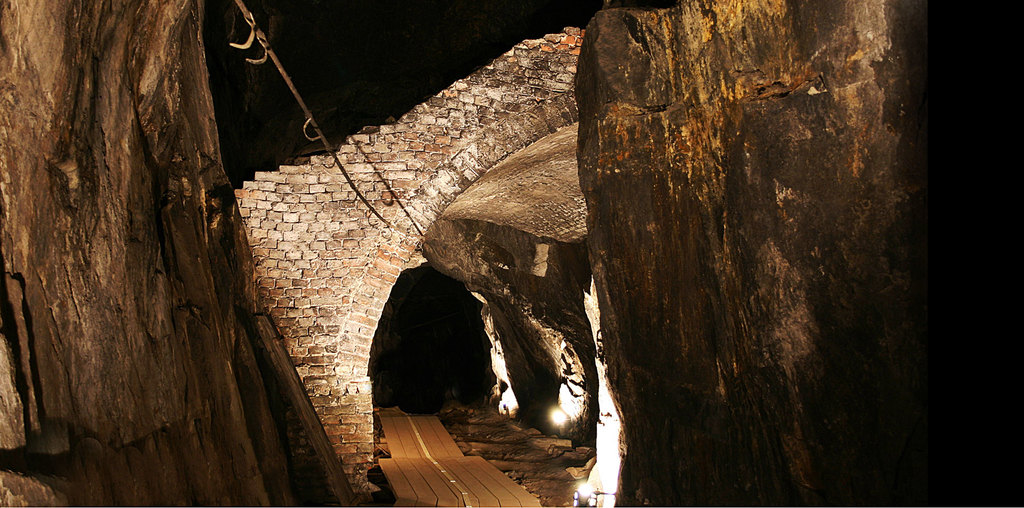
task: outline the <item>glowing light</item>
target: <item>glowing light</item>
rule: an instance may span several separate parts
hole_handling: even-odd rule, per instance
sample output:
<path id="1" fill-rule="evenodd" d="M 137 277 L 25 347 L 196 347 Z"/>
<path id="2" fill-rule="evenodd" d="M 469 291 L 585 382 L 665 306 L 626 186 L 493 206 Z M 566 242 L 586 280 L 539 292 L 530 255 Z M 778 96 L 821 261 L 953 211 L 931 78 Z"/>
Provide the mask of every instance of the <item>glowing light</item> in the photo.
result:
<path id="1" fill-rule="evenodd" d="M 550 415 L 552 421 L 557 425 L 561 425 L 565 423 L 568 419 L 568 415 L 563 411 L 559 408 L 555 408 L 557 409 L 553 409 Z"/>
<path id="2" fill-rule="evenodd" d="M 509 417 L 515 417 L 518 412 L 519 406 L 511 386 L 510 386 L 503 392 L 502 392 L 499 404 L 499 411 Z"/>
<path id="3" fill-rule="evenodd" d="M 575 390 L 570 385 L 571 383 L 567 380 L 563 380 L 559 390 L 558 403 L 559 408 L 567 414 L 569 420 L 577 420 L 583 413 L 584 408 L 583 406 L 585 394 L 582 390 Z"/>
<path id="4" fill-rule="evenodd" d="M 599 415 L 596 440 L 597 459 L 588 481 L 600 494 L 602 508 L 613 508 L 616 503 L 615 493 L 618 489 L 619 472 L 625 448 L 621 440 L 621 420 L 616 408 L 615 397 L 608 382 L 605 364 L 600 353 L 595 359 L 599 386 Z M 598 352 L 602 351 L 600 311 L 595 282 L 592 277 L 589 291 L 583 293 L 585 311 L 592 330 L 595 347 Z"/>
<path id="5" fill-rule="evenodd" d="M 595 491 L 589 483 L 583 483 L 578 486 L 573 498 L 573 506 L 597 506 L 597 494 L 601 494 Z"/>

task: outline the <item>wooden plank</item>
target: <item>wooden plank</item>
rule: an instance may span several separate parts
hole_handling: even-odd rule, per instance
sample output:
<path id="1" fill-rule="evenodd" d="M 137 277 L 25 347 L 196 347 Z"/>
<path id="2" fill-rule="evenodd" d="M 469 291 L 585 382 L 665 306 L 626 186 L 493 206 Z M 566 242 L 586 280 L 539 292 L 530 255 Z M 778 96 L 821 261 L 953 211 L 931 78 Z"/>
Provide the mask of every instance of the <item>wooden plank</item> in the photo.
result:
<path id="1" fill-rule="evenodd" d="M 513 495 L 519 502 L 520 506 L 540 507 L 540 504 L 538 499 L 495 467 L 481 457 L 466 457 L 468 461 L 478 463 L 477 471 L 482 472 L 491 482 L 487 484 L 496 488 L 500 486 Z"/>
<path id="2" fill-rule="evenodd" d="M 436 506 L 463 506 L 461 491 L 449 480 L 433 462 L 427 459 L 399 459 L 401 463 L 410 465 L 416 468 L 427 482 L 436 497 Z"/>
<path id="3" fill-rule="evenodd" d="M 431 415 L 405 415 L 379 414 L 385 435 L 388 439 L 388 443 L 392 458 L 409 457 L 431 457 L 435 458 L 446 457 L 459 457 L 463 456 L 462 452 L 437 418 Z"/>
<path id="4" fill-rule="evenodd" d="M 430 455 L 435 458 L 449 457 L 453 456 L 458 457 L 462 456 L 461 450 L 458 449 L 451 437 L 443 427 L 437 418 L 432 416 L 427 418 L 418 417 L 413 420 L 414 424 L 427 445 Z"/>
<path id="5" fill-rule="evenodd" d="M 395 424 L 395 417 L 387 414 L 382 410 L 379 414 L 383 432 L 388 441 L 388 448 L 392 458 L 407 457 L 408 453 L 405 449 L 405 442 L 400 432 Z"/>
<path id="6" fill-rule="evenodd" d="M 446 458 L 439 461 L 467 490 L 470 494 L 470 501 L 473 506 L 494 507 L 498 507 L 502 506 L 500 501 L 473 473 L 464 456 L 459 458 Z"/>
<path id="7" fill-rule="evenodd" d="M 498 481 L 489 473 L 488 468 L 494 469 L 488 462 L 480 457 L 465 457 L 464 464 L 467 472 L 473 476 L 481 486 L 484 489 L 497 499 L 499 507 L 519 507 L 522 503 L 516 495 L 505 483 Z"/>
<path id="8" fill-rule="evenodd" d="M 386 476 L 391 487 L 391 489 L 396 498 L 395 506 L 415 506 L 418 500 L 417 494 L 409 479 L 399 464 L 395 463 L 394 459 L 379 459 L 379 465 Z"/>
<path id="9" fill-rule="evenodd" d="M 426 458 L 424 447 L 420 444 L 420 440 L 417 438 L 412 421 L 405 416 L 401 416 L 392 418 L 391 424 L 395 431 L 399 433 L 404 444 L 404 457 L 413 458 Z"/>
<path id="10" fill-rule="evenodd" d="M 437 417 L 429 415 L 408 415 L 393 409 L 379 413 L 392 455 L 392 459 L 381 459 L 380 464 L 392 485 L 398 503 L 438 506 L 464 506 L 465 500 L 461 491 L 465 490 L 469 503 L 475 506 L 541 506 L 536 498 L 481 457 L 465 457 Z"/>
<path id="11" fill-rule="evenodd" d="M 409 416 L 407 420 L 409 424 L 410 432 L 412 432 L 414 437 L 419 436 L 416 440 L 421 447 L 425 446 L 427 451 L 431 457 L 436 458 L 444 455 L 441 451 L 441 447 L 432 429 L 428 427 L 429 417 L 424 417 L 420 415 Z"/>
<path id="12" fill-rule="evenodd" d="M 500 500 L 492 494 L 490 489 L 478 479 L 479 474 L 472 471 L 476 464 L 467 463 L 464 458 L 447 458 L 436 465 L 428 459 L 380 459 L 379 463 L 388 479 L 396 498 L 396 506 L 406 505 L 425 506 L 465 506 L 461 488 L 465 489 L 471 505 L 476 506 L 520 506 L 516 497 L 507 491 L 501 491 L 504 500 Z M 439 469 L 438 464 L 456 480 L 455 484 Z"/>
<path id="13" fill-rule="evenodd" d="M 463 457 L 463 453 L 456 443 L 437 417 L 430 416 L 416 421 L 417 425 L 421 430 L 425 437 L 429 435 L 432 439 L 430 454 L 436 458 L 443 457 Z"/>
<path id="14" fill-rule="evenodd" d="M 430 484 L 428 479 L 423 476 L 421 471 L 412 463 L 408 461 L 411 459 L 381 459 L 390 461 L 389 467 L 393 469 L 397 468 L 408 482 L 412 494 L 403 496 L 413 498 L 412 506 L 438 506 L 438 498 Z M 384 467 L 382 463 L 382 471 Z"/>
<path id="15" fill-rule="evenodd" d="M 391 458 L 424 458 L 423 450 L 417 439 L 409 421 L 403 416 L 381 416 L 382 429 L 388 438 L 389 449 L 391 453 Z"/>

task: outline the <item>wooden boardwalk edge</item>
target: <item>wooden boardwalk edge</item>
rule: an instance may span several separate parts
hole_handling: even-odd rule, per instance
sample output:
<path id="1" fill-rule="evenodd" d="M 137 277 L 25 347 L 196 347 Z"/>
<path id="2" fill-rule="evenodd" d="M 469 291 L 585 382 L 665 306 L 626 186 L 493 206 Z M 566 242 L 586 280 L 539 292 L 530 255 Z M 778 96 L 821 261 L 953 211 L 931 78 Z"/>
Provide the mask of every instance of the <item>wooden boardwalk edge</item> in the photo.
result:
<path id="1" fill-rule="evenodd" d="M 391 451 L 391 458 L 378 460 L 381 468 L 390 483 L 396 499 L 396 506 L 467 506 L 540 506 L 538 499 L 480 456 L 465 457 L 435 415 L 406 415 L 395 409 L 386 409 L 379 412 L 381 423 Z"/>

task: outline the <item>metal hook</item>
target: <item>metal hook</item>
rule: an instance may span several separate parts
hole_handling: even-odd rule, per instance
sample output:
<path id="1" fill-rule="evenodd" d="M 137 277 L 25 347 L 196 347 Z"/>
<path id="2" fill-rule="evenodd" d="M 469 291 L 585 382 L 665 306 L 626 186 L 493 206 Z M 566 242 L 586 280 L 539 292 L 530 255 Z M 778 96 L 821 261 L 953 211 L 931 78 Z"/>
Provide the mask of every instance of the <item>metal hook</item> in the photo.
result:
<path id="1" fill-rule="evenodd" d="M 229 42 L 229 46 L 239 49 L 244 50 L 250 48 L 256 36 L 256 30 L 255 21 L 253 18 L 251 13 L 244 14 L 244 19 L 250 27 L 250 33 L 247 39 L 244 43 L 240 44 L 234 43 Z"/>
<path id="2" fill-rule="evenodd" d="M 254 59 L 246 58 L 246 61 L 252 64 L 257 65 L 264 64 L 267 60 L 269 55 L 268 44 L 269 44 L 265 38 L 262 33 L 257 34 L 257 38 L 264 51 L 264 55 L 259 59 Z"/>
<path id="3" fill-rule="evenodd" d="M 252 44 L 255 39 L 255 29 L 251 29 L 250 33 L 246 42 L 240 44 L 234 43 L 229 42 L 229 46 L 239 49 L 244 50 L 250 48 Z"/>
<path id="4" fill-rule="evenodd" d="M 303 135 L 310 141 L 315 142 L 321 138 L 320 134 L 314 137 L 311 137 L 308 133 L 308 128 L 313 121 L 313 116 L 309 116 L 303 125 L 302 130 Z"/>

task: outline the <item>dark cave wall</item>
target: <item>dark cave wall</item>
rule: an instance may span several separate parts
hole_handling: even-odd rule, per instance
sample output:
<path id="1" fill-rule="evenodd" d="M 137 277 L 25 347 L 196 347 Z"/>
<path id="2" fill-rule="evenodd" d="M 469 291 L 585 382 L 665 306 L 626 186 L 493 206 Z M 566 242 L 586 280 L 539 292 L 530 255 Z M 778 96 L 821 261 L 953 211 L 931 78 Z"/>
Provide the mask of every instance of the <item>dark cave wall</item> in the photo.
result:
<path id="1" fill-rule="evenodd" d="M 588 204 L 589 252 L 598 292 L 611 384 L 620 404 L 627 448 L 619 503 L 667 505 L 918 504 L 927 503 L 927 235 L 927 131 L 926 4 L 922 1 L 810 1 L 686 2 L 664 9 L 616 8 L 600 11 L 588 26 L 577 77 L 580 180 Z"/>
<path id="2" fill-rule="evenodd" d="M 0 249 L 3 271 L 0 277 L 2 397 L 2 467 L 52 482 L 71 504 L 131 505 L 210 504 L 293 504 L 281 441 L 252 348 L 254 300 L 251 257 L 229 182 L 221 165 L 201 35 L 202 2 L 161 0 L 148 2 L 38 2 L 0 5 Z"/>
<path id="3" fill-rule="evenodd" d="M 456 219 L 443 216 L 428 229 L 424 246 L 424 255 L 437 270 L 465 283 L 466 287 L 485 298 L 504 354 L 510 380 L 520 407 L 520 417 L 530 425 L 549 433 L 557 433 L 581 442 L 594 439 L 597 413 L 597 374 L 593 359 L 596 353 L 583 305 L 583 292 L 589 279 L 585 245 L 581 242 L 564 242 L 531 234 L 518 228 L 474 219 Z M 557 428 L 550 419 L 551 410 L 558 406 L 559 389 L 562 382 L 571 382 L 583 406 L 579 419 Z M 540 243 L 548 246 L 544 276 L 537 276 L 535 268 L 537 247 Z"/>

